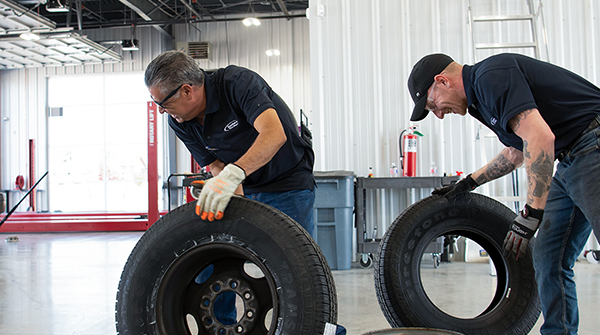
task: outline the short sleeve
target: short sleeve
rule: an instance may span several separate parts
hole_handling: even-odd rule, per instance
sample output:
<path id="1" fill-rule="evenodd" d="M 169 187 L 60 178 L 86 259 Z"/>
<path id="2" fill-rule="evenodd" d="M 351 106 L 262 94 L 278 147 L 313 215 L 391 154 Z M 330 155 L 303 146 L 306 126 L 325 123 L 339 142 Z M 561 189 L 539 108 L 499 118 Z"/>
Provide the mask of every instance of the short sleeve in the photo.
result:
<path id="1" fill-rule="evenodd" d="M 245 69 L 240 71 L 235 76 L 231 76 L 226 84 L 229 88 L 230 93 L 233 101 L 244 114 L 249 123 L 253 124 L 256 119 L 261 113 L 270 108 L 276 108 L 271 98 L 273 94 L 272 90 L 263 78 L 256 73 L 249 70 Z"/>
<path id="2" fill-rule="evenodd" d="M 509 128 L 508 123 L 511 118 L 520 113 L 529 109 L 538 108 L 528 83 L 522 72 L 516 67 L 496 69 L 486 72 L 477 78 L 478 83 L 474 86 L 479 88 L 478 96 L 481 96 L 480 101 L 492 114 L 500 123 L 500 126 L 507 132 L 512 133 L 512 129 Z"/>

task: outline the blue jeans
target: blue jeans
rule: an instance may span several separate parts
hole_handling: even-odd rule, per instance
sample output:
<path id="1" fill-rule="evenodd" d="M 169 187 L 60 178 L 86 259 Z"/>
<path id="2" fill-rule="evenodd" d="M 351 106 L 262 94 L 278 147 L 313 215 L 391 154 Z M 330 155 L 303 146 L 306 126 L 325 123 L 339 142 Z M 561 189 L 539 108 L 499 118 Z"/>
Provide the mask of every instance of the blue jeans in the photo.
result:
<path id="1" fill-rule="evenodd" d="M 581 137 L 575 144 L 572 150 L 558 165 L 551 185 L 542 223 L 538 232 L 533 252 L 535 272 L 544 318 L 544 323 L 540 330 L 543 335 L 565 334 L 577 334 L 579 317 L 573 267 L 577 258 L 583 249 L 592 229 L 598 239 L 600 235 L 600 178 L 598 178 L 600 169 L 600 127 Z"/>
<path id="2" fill-rule="evenodd" d="M 297 222 L 314 238 L 313 232 L 314 228 L 313 209 L 315 198 L 315 192 L 313 188 L 312 190 L 296 190 L 281 192 L 266 192 L 245 194 L 246 197 L 266 204 L 276 208 L 289 216 Z"/>

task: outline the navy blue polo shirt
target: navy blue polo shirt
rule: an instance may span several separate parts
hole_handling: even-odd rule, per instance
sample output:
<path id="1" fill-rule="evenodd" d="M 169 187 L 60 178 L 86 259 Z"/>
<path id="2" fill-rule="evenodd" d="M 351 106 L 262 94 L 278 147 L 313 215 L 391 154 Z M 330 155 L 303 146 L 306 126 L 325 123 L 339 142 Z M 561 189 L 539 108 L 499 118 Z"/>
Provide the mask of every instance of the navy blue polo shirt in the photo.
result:
<path id="1" fill-rule="evenodd" d="M 227 164 L 235 162 L 244 155 L 254 142 L 259 134 L 252 124 L 260 114 L 270 108 L 275 109 L 282 123 L 287 139 L 285 143 L 268 163 L 247 177 L 243 183 L 244 193 L 267 192 L 276 192 L 307 189 L 313 189 L 315 183 L 313 175 L 314 154 L 311 147 L 301 138 L 293 114 L 285 103 L 257 73 L 245 68 L 234 66 L 229 66 L 218 70 L 209 75 L 205 73 L 205 87 L 207 104 L 203 127 L 196 119 L 179 123 L 169 116 L 169 124 L 177 136 L 186 146 L 198 164 L 206 166 L 218 159 Z"/>
<path id="2" fill-rule="evenodd" d="M 536 107 L 555 135 L 555 157 L 575 140 L 600 111 L 600 89 L 585 79 L 576 74 L 558 66 L 519 54 L 500 54 L 488 58 L 472 66 L 464 65 L 462 74 L 464 86 L 468 102 L 469 113 L 490 128 L 504 145 L 523 151 L 523 142 L 508 125 L 509 120 L 517 114 Z"/>

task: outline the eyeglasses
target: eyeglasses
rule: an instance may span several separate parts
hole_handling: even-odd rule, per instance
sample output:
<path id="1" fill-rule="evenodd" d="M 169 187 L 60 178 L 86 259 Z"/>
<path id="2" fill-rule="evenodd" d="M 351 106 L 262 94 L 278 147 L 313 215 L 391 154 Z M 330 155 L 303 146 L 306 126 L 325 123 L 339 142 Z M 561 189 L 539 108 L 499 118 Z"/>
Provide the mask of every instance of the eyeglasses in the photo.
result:
<path id="1" fill-rule="evenodd" d="M 168 101 L 171 97 L 175 95 L 182 86 L 186 84 L 181 84 L 181 85 L 167 95 L 162 101 L 158 102 L 151 96 L 151 98 L 154 103 L 162 108 L 166 109 L 166 107 L 164 105 L 164 103 Z M 188 85 L 192 86 L 192 84 L 190 82 Z"/>

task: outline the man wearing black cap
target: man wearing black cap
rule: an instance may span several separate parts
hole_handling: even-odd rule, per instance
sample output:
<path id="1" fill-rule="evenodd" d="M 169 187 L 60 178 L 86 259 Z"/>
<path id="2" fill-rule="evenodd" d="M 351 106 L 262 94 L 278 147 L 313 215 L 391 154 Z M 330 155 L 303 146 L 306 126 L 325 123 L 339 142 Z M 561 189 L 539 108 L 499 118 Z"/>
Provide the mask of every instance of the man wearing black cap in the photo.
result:
<path id="1" fill-rule="evenodd" d="M 528 178 L 527 204 L 515 219 L 504 241 L 505 253 L 517 259 L 526 252 L 528 242 L 542 224 L 533 251 L 534 264 L 545 322 L 541 328 L 542 334 L 577 334 L 579 319 L 575 286 L 572 269 L 592 230 L 600 240 L 600 179 L 597 174 L 600 163 L 600 89 L 583 78 L 563 68 L 522 55 L 502 54 L 490 57 L 472 66 L 458 64 L 447 55 L 433 54 L 424 57 L 415 64 L 408 81 L 409 91 L 415 103 L 411 121 L 423 120 L 430 111 L 441 120 L 448 114 L 471 115 L 491 129 L 506 147 L 486 165 L 455 184 L 433 191 L 449 198 L 512 172 L 524 162 Z M 552 178 L 553 167 L 555 159 L 559 160 L 556 172 Z"/>

